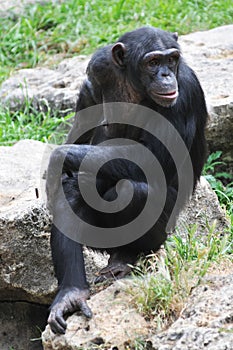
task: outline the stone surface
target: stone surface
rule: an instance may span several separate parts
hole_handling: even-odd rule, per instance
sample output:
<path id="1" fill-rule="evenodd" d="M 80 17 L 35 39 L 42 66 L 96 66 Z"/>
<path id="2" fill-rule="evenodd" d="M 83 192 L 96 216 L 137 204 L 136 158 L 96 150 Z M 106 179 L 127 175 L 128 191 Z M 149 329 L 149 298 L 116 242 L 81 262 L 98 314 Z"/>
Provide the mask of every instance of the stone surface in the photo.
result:
<path id="1" fill-rule="evenodd" d="M 196 189 L 195 193 L 193 194 L 191 202 L 188 203 L 185 208 L 181 213 L 178 219 L 177 224 L 178 231 L 185 232 L 185 228 L 187 228 L 187 225 L 192 225 L 197 224 L 197 230 L 198 234 L 208 234 L 208 230 L 207 223 L 209 227 L 214 226 L 219 232 L 223 232 L 228 225 L 228 222 L 225 215 L 223 210 L 220 206 L 218 201 L 217 196 L 206 179 L 203 177 L 201 177 Z"/>
<path id="2" fill-rule="evenodd" d="M 127 344 L 133 342 L 138 336 L 142 336 L 148 334 L 149 328 L 149 324 L 145 320 L 130 304 L 130 297 L 129 293 L 125 292 L 125 287 L 130 288 L 130 280 L 116 281 L 113 285 L 93 296 L 88 303 L 93 311 L 93 317 L 90 321 L 77 314 L 72 315 L 68 320 L 68 327 L 65 335 L 57 336 L 51 331 L 48 325 L 42 336 L 44 350 L 58 349 L 71 350 L 80 348 L 85 349 L 93 349 L 95 345 L 102 345 L 106 349 L 125 349 Z"/>
<path id="3" fill-rule="evenodd" d="M 24 105 L 25 99 L 30 100 L 34 108 L 40 109 L 38 108 L 47 109 L 49 107 L 64 114 L 67 114 L 75 109 L 78 93 L 85 76 L 86 67 L 89 60 L 89 58 L 82 56 L 67 59 L 58 64 L 57 69 L 51 69 L 42 67 L 31 69 L 21 69 L 13 76 L 4 82 L 3 83 L 0 89 L 0 99 L 4 104 L 9 105 L 11 110 L 16 110 Z"/>
<path id="4" fill-rule="evenodd" d="M 187 300 L 179 318 L 170 326 L 164 331 L 152 336 L 151 334 L 155 334 L 154 324 L 144 320 L 135 310 L 132 306 L 132 300 L 126 288 L 131 288 L 132 281 L 128 279 L 116 282 L 111 286 L 97 294 L 90 299 L 89 303 L 94 312 L 94 318 L 88 321 L 76 313 L 67 319 L 68 327 L 65 335 L 54 335 L 51 331 L 48 325 L 42 335 L 42 339 L 44 350 L 74 350 L 78 349 L 87 350 L 95 349 L 97 344 L 101 345 L 102 349 L 122 350 L 131 349 L 135 349 L 134 345 L 134 341 L 137 337 L 146 339 L 147 349 L 156 350 L 232 350 L 233 338 L 233 314 L 232 309 L 233 295 L 232 282 L 233 284 L 232 263 L 228 262 L 211 271 L 202 284 L 193 290 L 190 296 Z"/>
<path id="5" fill-rule="evenodd" d="M 38 3 L 42 3 L 42 1 L 40 0 L 4 0 L 0 0 L 0 16 L 3 16 L 7 13 L 12 10 L 15 12 L 19 12 L 22 11 L 25 5 L 40 2 Z"/>
<path id="6" fill-rule="evenodd" d="M 45 206 L 43 173 L 47 166 L 48 156 L 53 147 L 36 141 L 24 140 L 11 147 L 0 147 L 0 240 L 0 350 L 8 350 L 12 347 L 16 350 L 37 350 L 42 349 L 41 340 L 31 342 L 31 338 L 40 338 L 40 332 L 46 325 L 48 307 L 54 297 L 57 287 L 57 283 L 54 275 L 50 250 L 50 231 L 51 218 Z M 85 258 L 89 282 L 93 280 L 95 273 L 107 264 L 107 256 L 90 251 L 85 249 Z M 38 189 L 39 198 L 36 197 L 35 187 Z"/>
<path id="7" fill-rule="evenodd" d="M 49 245 L 51 218 L 45 206 L 44 183 L 43 177 L 44 171 L 47 167 L 48 155 L 53 147 L 36 141 L 23 140 L 12 147 L 0 147 L 0 157 L 1 161 L 0 170 L 1 181 L 0 186 L 0 251 L 1 261 L 0 282 L 0 300 L 24 300 L 46 304 L 50 303 L 55 292 L 57 284 L 54 276 Z M 108 257 L 86 250 L 87 272 L 89 279 L 93 279 L 95 273 L 106 264 Z M 38 188 L 39 198 L 36 198 L 35 188 Z"/>
<path id="8" fill-rule="evenodd" d="M 56 283 L 53 273 L 49 248 L 49 232 L 50 218 L 43 203 L 43 198 L 36 199 L 35 187 L 40 189 L 40 171 L 42 159 L 46 146 L 40 142 L 34 141 L 22 141 L 11 147 L 0 147 L 0 157 L 1 161 L 0 170 L 1 183 L 0 184 L 0 248 L 1 263 L 0 280 L 0 300 L 24 300 L 44 303 L 48 303 L 51 299 L 51 293 L 56 289 Z"/>
<path id="9" fill-rule="evenodd" d="M 228 88 L 232 85 L 231 73 L 232 75 L 231 68 L 233 56 L 233 44 L 232 40 L 233 30 L 233 25 L 228 25 L 219 27 L 206 31 L 197 32 L 182 36 L 178 40 L 181 46 L 183 54 L 187 62 L 194 70 L 197 74 L 200 80 L 206 95 L 207 101 L 212 106 L 229 104 L 233 102 L 232 90 Z"/>
<path id="10" fill-rule="evenodd" d="M 232 287 L 233 281 L 233 274 L 228 270 L 225 276 L 223 271 L 218 271 L 218 275 L 208 277 L 204 284 L 196 288 L 188 300 L 185 307 L 177 321 L 176 321 L 165 331 L 156 335 L 150 339 L 152 342 L 154 350 L 215 350 L 233 350 L 233 312 L 232 308 L 233 296 L 233 291 Z"/>
<path id="11" fill-rule="evenodd" d="M 233 51 L 233 25 L 227 25 L 207 31 L 193 33 L 183 36 L 179 40 L 184 56 L 187 62 L 194 70 L 197 74 L 199 78 L 206 96 L 209 113 L 209 119 L 207 127 L 207 138 L 210 151 L 222 150 L 224 153 L 224 159 L 229 165 L 230 170 L 233 172 L 233 100 L 232 77 Z"/>

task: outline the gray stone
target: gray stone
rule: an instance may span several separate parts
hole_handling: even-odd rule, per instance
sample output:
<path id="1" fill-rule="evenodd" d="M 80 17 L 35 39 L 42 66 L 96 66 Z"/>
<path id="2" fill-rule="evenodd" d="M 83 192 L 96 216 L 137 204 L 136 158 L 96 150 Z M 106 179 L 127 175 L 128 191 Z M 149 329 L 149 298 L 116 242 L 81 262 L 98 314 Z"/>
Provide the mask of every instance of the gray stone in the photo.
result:
<path id="1" fill-rule="evenodd" d="M 194 70 L 199 78 L 206 96 L 209 113 L 209 119 L 206 132 L 209 148 L 211 152 L 221 149 L 224 153 L 224 160 L 228 163 L 232 172 L 233 166 L 233 102 L 232 75 L 233 53 L 233 25 L 227 25 L 207 31 L 193 33 L 180 37 L 179 41 L 181 45 L 184 56 L 187 62 Z"/>
<path id="2" fill-rule="evenodd" d="M 0 186 L 0 254 L 1 260 L 0 283 L 0 300 L 8 300 L 27 301 L 48 304 L 51 302 L 57 287 L 57 283 L 54 275 L 50 251 L 50 232 L 51 218 L 45 206 L 44 183 L 43 177 L 44 171 L 47 167 L 48 157 L 53 147 L 37 141 L 24 140 L 19 142 L 12 147 L 0 147 L 0 157 L 1 161 L 0 172 L 1 181 Z M 89 280 L 92 280 L 97 271 L 105 265 L 107 261 L 107 256 L 86 250 L 85 252 L 86 256 L 87 272 Z M 39 198 L 36 197 L 36 187 L 38 190 Z"/>
<path id="3" fill-rule="evenodd" d="M 9 1 L 4 0 L 0 0 L 0 16 L 6 16 L 10 11 L 14 11 L 14 13 L 18 13 L 23 11 L 24 6 L 29 5 L 27 4 L 39 3 L 37 2 L 42 3 L 46 1 L 41 0 L 7 0 Z"/>
<path id="4" fill-rule="evenodd" d="M 222 272 L 218 271 L 219 275 L 213 276 L 209 276 L 206 280 L 204 285 L 201 285 L 194 290 L 188 300 L 179 318 L 165 331 L 158 334 L 151 338 L 154 350 L 202 350 L 206 349 L 211 350 L 233 350 L 233 312 L 232 308 L 233 296 L 233 291 L 232 286 L 233 280 L 233 276 L 230 271 Z"/>
<path id="5" fill-rule="evenodd" d="M 23 140 L 11 147 L 0 147 L 0 179 L 0 261 L 1 265 L 0 274 L 0 350 L 7 350 L 13 348 L 17 350 L 38 350 L 42 348 L 39 329 L 44 329 L 47 319 L 48 307 L 55 295 L 57 284 L 54 274 L 50 250 L 50 232 L 51 218 L 45 206 L 44 185 L 43 175 L 47 165 L 48 157 L 53 147 L 37 141 Z M 88 280 L 92 280 L 98 270 L 106 265 L 108 256 L 85 249 L 85 257 Z M 36 187 L 38 189 L 39 199 L 36 195 Z M 29 340 L 38 338 L 34 341 Z"/>
<path id="6" fill-rule="evenodd" d="M 67 59 L 58 64 L 56 69 L 43 68 L 43 67 L 31 69 L 21 69 L 14 75 L 3 83 L 0 89 L 0 99 L 4 105 L 8 105 L 11 110 L 16 110 L 24 106 L 26 100 L 30 101 L 34 108 L 39 109 L 46 109 L 50 108 L 55 111 L 58 111 L 62 114 L 67 114 L 74 110 L 81 85 L 85 77 L 86 66 L 89 60 L 86 56 L 79 56 L 73 58 Z"/>
<path id="7" fill-rule="evenodd" d="M 40 171 L 43 154 L 45 150 L 45 145 L 38 141 L 21 141 L 12 147 L 0 147 L 0 156 L 1 160 L 0 173 L 1 180 L 0 187 L 0 202 L 1 206 L 0 215 L 0 252 L 1 260 L 0 283 L 0 300 L 24 300 L 42 303 L 48 303 L 51 299 L 51 295 L 54 291 L 56 287 L 56 283 L 53 272 L 49 247 L 49 234 L 50 218 L 43 202 L 43 198 L 36 199 L 35 187 L 40 189 Z"/>
<path id="8" fill-rule="evenodd" d="M 229 225 L 229 223 L 224 212 L 219 203 L 217 196 L 206 179 L 202 176 L 198 184 L 195 192 L 192 197 L 191 202 L 189 202 L 181 213 L 179 217 L 176 225 L 178 232 L 184 235 L 187 231 L 187 227 L 191 225 L 197 225 L 197 233 L 204 236 L 208 234 L 210 228 L 214 228 L 220 232 L 224 232 L 224 231 Z"/>

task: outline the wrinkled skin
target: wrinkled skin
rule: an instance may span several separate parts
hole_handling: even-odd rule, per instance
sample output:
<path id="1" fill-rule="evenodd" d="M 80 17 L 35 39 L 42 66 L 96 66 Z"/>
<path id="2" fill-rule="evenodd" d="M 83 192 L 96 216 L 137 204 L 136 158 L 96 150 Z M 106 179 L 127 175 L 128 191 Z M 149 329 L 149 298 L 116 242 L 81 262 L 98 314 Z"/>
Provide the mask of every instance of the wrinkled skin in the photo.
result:
<path id="1" fill-rule="evenodd" d="M 78 288 L 72 287 L 73 288 L 62 289 L 58 294 L 56 299 L 59 301 L 55 301 L 53 305 L 48 319 L 48 323 L 54 333 L 64 334 L 67 327 L 67 324 L 65 320 L 65 316 L 79 310 L 88 318 L 92 318 L 92 312 L 87 304 L 87 300 L 90 296 L 89 289 L 83 290 L 79 290 Z"/>

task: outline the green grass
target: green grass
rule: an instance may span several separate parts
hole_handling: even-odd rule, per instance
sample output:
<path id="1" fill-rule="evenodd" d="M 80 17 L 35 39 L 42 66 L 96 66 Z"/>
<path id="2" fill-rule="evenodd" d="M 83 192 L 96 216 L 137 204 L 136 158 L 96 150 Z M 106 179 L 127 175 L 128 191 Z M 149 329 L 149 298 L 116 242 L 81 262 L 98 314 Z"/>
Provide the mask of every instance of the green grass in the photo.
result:
<path id="1" fill-rule="evenodd" d="M 222 153 L 220 150 L 209 155 L 203 172 L 205 177 L 209 182 L 211 186 L 217 194 L 221 204 L 224 205 L 227 210 L 231 213 L 233 213 L 233 175 L 229 173 L 217 171 L 216 168 L 225 164 L 221 159 Z M 224 187 L 223 181 L 227 183 Z"/>
<path id="2" fill-rule="evenodd" d="M 57 54 L 68 56 L 83 53 L 91 53 L 98 47 L 114 41 L 124 32 L 145 25 L 152 25 L 171 31 L 177 31 L 181 34 L 204 29 L 212 28 L 220 25 L 232 23 L 233 11 L 231 0 L 212 1 L 190 0 L 177 1 L 167 0 L 115 0 L 111 1 L 103 0 L 93 0 L 89 2 L 82 0 L 67 0 L 63 2 L 57 1 L 27 6 L 23 11 L 22 15 L 18 15 L 12 10 L 7 12 L 6 16 L 0 19 L 0 81 L 4 79 L 14 68 L 32 67 L 44 61 L 50 56 Z"/>
<path id="3" fill-rule="evenodd" d="M 15 112 L 10 111 L 8 107 L 4 107 L 0 106 L 0 145 L 11 145 L 22 139 L 32 139 L 48 143 L 60 144 L 64 142 L 64 139 L 68 131 L 63 129 L 70 125 L 69 120 L 75 113 L 70 113 L 63 118 L 58 111 L 52 112 L 49 106 L 44 110 L 37 111 L 27 100 L 24 108 Z"/>
<path id="4" fill-rule="evenodd" d="M 225 165 L 221 159 L 222 151 L 217 151 L 217 152 L 210 154 L 208 158 L 205 166 L 203 172 L 204 175 L 217 195 L 220 203 L 223 208 L 226 212 L 230 222 L 230 229 L 232 233 L 232 239 L 233 237 L 233 175 L 227 172 L 220 172 L 217 170 L 219 166 Z"/>
<path id="5" fill-rule="evenodd" d="M 132 301 L 139 312 L 154 323 L 156 329 L 161 329 L 168 325 L 177 318 L 192 289 L 198 286 L 210 268 L 215 269 L 220 266 L 228 269 L 232 268 L 232 233 L 229 232 L 224 234 L 215 230 L 215 226 L 209 227 L 209 232 L 206 238 L 198 237 L 198 229 L 197 224 L 187 228 L 186 234 L 177 232 L 169 237 L 165 244 L 165 248 L 158 254 L 152 254 L 146 260 L 142 259 L 137 266 L 133 268 L 134 274 L 133 284 L 128 292 L 132 295 Z"/>

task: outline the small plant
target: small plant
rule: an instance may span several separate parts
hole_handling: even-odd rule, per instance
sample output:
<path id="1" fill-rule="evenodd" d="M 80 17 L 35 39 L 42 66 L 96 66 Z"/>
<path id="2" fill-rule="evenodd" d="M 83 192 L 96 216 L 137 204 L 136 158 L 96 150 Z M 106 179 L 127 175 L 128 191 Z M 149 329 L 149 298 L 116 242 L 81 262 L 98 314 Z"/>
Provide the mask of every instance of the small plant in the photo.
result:
<path id="1" fill-rule="evenodd" d="M 162 328 L 166 326 L 176 319 L 180 312 L 186 299 L 194 287 L 198 286 L 200 282 L 207 272 L 210 266 L 217 264 L 224 259 L 230 263 L 231 258 L 229 254 L 232 248 L 231 238 L 230 234 L 222 235 L 216 231 L 214 226 L 210 226 L 208 235 L 204 239 L 198 235 L 198 227 L 195 224 L 187 229 L 185 237 L 178 232 L 169 237 L 164 248 L 157 254 L 153 254 L 147 257 L 147 259 L 140 260 L 139 264 L 133 269 L 134 273 L 134 287 L 128 292 L 132 295 L 132 299 L 138 310 L 147 318 L 156 322 L 156 328 Z"/>
<path id="2" fill-rule="evenodd" d="M 230 227 L 233 237 L 233 175 L 229 173 L 216 171 L 216 167 L 226 164 L 221 160 L 222 152 L 218 151 L 211 154 L 208 158 L 206 164 L 204 168 L 203 174 L 217 195 L 220 203 L 223 206 L 227 213 L 230 221 Z M 226 184 L 225 186 L 223 183 L 224 179 Z"/>
<path id="3" fill-rule="evenodd" d="M 64 128 L 69 129 L 70 124 L 69 119 L 75 114 L 71 113 L 65 116 L 60 116 L 60 112 L 53 112 L 47 103 L 44 109 L 37 110 L 33 105 L 31 101 L 27 100 L 26 99 L 24 107 L 13 113 L 8 107 L 0 106 L 0 145 L 12 145 L 17 141 L 23 139 L 32 139 L 44 142 L 58 144 L 63 142 L 66 134 L 67 134 L 67 130 L 64 131 Z"/>
<path id="4" fill-rule="evenodd" d="M 127 348 L 127 344 L 124 344 L 125 348 L 125 350 L 152 350 L 154 349 L 152 345 L 151 341 L 140 338 L 136 338 L 133 342 L 132 340 L 128 347 Z"/>

